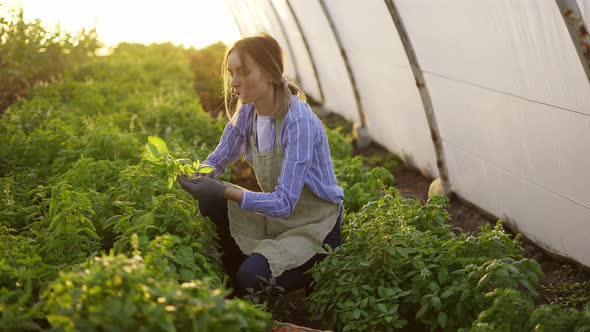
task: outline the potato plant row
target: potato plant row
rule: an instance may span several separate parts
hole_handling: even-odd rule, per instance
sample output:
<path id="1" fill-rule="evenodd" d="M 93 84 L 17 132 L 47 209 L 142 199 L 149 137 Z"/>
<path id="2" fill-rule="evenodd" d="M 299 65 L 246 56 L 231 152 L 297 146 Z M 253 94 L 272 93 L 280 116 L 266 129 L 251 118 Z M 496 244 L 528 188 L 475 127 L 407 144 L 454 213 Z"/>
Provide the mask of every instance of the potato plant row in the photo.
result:
<path id="1" fill-rule="evenodd" d="M 36 84 L 49 82 L 60 77 L 64 71 L 75 67 L 85 62 L 100 45 L 95 30 L 83 30 L 76 34 L 71 34 L 56 28 L 54 32 L 46 31 L 39 20 L 28 22 L 24 20 L 24 14 L 22 10 L 10 12 L 0 18 L 0 78 L 0 114 L 4 111 L 9 105 L 19 98 L 26 96 Z"/>
<path id="2" fill-rule="evenodd" d="M 173 181 L 176 172 L 194 172 L 194 161 L 203 160 L 215 145 L 224 125 L 203 111 L 193 91 L 187 51 L 167 44 L 148 46 L 122 43 L 111 56 L 94 59 L 51 84 L 35 87 L 27 97 L 13 104 L 0 119 L 0 309 L 0 330 L 127 331 L 131 330 L 156 331 L 268 331 L 272 318 L 265 308 L 240 300 L 227 300 L 224 279 L 214 238 L 214 224 L 199 215 L 196 202 Z"/>

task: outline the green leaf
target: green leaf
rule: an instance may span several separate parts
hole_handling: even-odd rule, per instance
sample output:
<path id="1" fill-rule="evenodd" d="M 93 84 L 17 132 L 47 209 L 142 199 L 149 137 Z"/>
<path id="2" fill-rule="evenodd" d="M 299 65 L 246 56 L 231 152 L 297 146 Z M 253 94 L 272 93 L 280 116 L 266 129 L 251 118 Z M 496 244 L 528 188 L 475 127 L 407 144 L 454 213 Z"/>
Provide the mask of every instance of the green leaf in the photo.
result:
<path id="1" fill-rule="evenodd" d="M 373 291 L 373 289 L 370 285 L 366 284 L 364 284 L 360 286 L 362 288 L 369 291 Z"/>
<path id="2" fill-rule="evenodd" d="M 51 314 L 46 317 L 50 324 L 54 326 L 68 326 L 73 328 L 73 324 L 72 319 L 68 317 L 63 315 L 53 315 Z"/>
<path id="3" fill-rule="evenodd" d="M 386 250 L 389 254 L 395 257 L 396 255 L 397 257 L 398 252 L 392 247 L 387 247 Z"/>
<path id="4" fill-rule="evenodd" d="M 207 174 L 212 172 L 216 169 L 215 168 L 211 166 L 206 165 L 198 168 L 198 172 L 201 173 Z"/>
<path id="5" fill-rule="evenodd" d="M 468 298 L 470 294 L 470 290 L 469 289 L 465 289 L 462 293 L 459 300 L 462 302 L 463 301 Z"/>
<path id="6" fill-rule="evenodd" d="M 368 298 L 365 298 L 361 300 L 360 304 L 360 308 L 365 308 L 367 306 L 368 302 Z"/>
<path id="7" fill-rule="evenodd" d="M 429 281 L 428 287 L 432 292 L 437 293 L 440 289 L 440 287 L 436 282 L 432 281 L 430 283 Z"/>
<path id="8" fill-rule="evenodd" d="M 387 313 L 387 308 L 383 303 L 379 303 L 378 305 L 377 303 L 377 309 L 383 313 Z"/>
<path id="9" fill-rule="evenodd" d="M 322 247 L 314 247 L 313 249 L 316 253 L 321 254 L 328 254 L 328 252 Z"/>
<path id="10" fill-rule="evenodd" d="M 520 284 L 522 285 L 533 294 L 536 294 L 536 292 L 534 288 L 532 287 L 528 281 L 523 279 L 524 280 L 520 280 Z"/>
<path id="11" fill-rule="evenodd" d="M 160 158 L 163 154 L 168 153 L 168 149 L 166 144 L 165 141 L 158 137 L 154 136 L 149 136 L 148 138 L 148 142 L 145 146 L 146 152 L 148 159 L 156 159 Z"/>
<path id="12" fill-rule="evenodd" d="M 437 310 L 441 310 L 440 309 L 442 306 L 441 301 L 439 297 L 433 296 L 431 299 L 431 303 L 433 307 Z"/>
<path id="13" fill-rule="evenodd" d="M 444 312 L 439 312 L 437 319 L 437 321 L 441 327 L 445 328 L 448 320 L 448 317 L 446 313 Z"/>
<path id="14" fill-rule="evenodd" d="M 180 280 L 187 281 L 195 279 L 195 275 L 193 271 L 190 270 L 185 268 L 181 268 L 179 271 Z"/>
<path id="15" fill-rule="evenodd" d="M 479 282 L 478 280 L 477 288 L 481 288 L 482 287 L 486 284 L 488 279 L 491 277 L 491 273 L 488 273 L 486 274 L 480 278 Z"/>
<path id="16" fill-rule="evenodd" d="M 392 289 L 383 287 L 384 286 L 379 286 L 378 289 L 378 293 L 380 297 L 385 298 L 392 296 L 394 293 L 394 291 Z"/>
<path id="17" fill-rule="evenodd" d="M 154 136 L 149 136 L 148 138 L 148 142 L 154 145 L 161 154 L 169 152 L 165 141 L 162 139 L 158 137 Z"/>
<path id="18" fill-rule="evenodd" d="M 396 247 L 397 252 L 403 257 L 406 258 L 408 257 L 408 253 L 406 249 L 401 247 Z"/>
<path id="19" fill-rule="evenodd" d="M 437 276 L 439 283 L 441 283 L 441 284 L 445 282 L 447 278 L 448 271 L 447 270 L 445 266 L 438 271 Z"/>
<path id="20" fill-rule="evenodd" d="M 442 298 L 446 298 L 452 295 L 453 294 L 454 294 L 453 290 L 447 290 L 443 292 L 440 297 Z"/>
<path id="21" fill-rule="evenodd" d="M 412 291 L 410 290 L 406 291 L 404 291 L 397 294 L 396 298 L 403 297 L 408 295 L 412 293 Z"/>
<path id="22" fill-rule="evenodd" d="M 100 238 L 96 233 L 95 231 L 87 227 L 82 227 L 84 228 L 78 228 L 76 231 L 77 234 L 83 233 L 90 237 L 91 239 L 96 240 L 100 240 Z"/>
<path id="23" fill-rule="evenodd" d="M 146 157 L 150 160 L 156 160 L 159 158 L 159 154 L 157 148 L 153 145 L 148 143 L 145 146 Z"/>
<path id="24" fill-rule="evenodd" d="M 533 272 L 529 271 L 526 272 L 526 273 L 530 280 L 534 282 L 536 284 L 538 284 L 539 280 L 539 279 L 538 275 Z"/>
<path id="25" fill-rule="evenodd" d="M 416 319 L 419 319 L 428 309 L 429 305 L 427 304 L 424 305 L 420 308 L 416 314 Z"/>

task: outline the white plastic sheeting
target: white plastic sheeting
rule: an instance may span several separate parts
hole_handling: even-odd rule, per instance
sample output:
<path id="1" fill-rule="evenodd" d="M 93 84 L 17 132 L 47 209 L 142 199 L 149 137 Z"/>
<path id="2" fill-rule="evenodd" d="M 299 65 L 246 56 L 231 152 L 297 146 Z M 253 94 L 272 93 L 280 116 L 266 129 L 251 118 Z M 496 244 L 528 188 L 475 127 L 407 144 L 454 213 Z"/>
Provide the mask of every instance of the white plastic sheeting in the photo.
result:
<path id="1" fill-rule="evenodd" d="M 295 69 L 294 58 L 293 54 L 291 54 L 291 48 L 283 32 L 282 26 L 275 14 L 271 3 L 267 1 L 251 2 L 253 1 L 244 1 L 246 6 L 249 10 L 256 23 L 261 29 L 257 29 L 272 35 L 282 47 L 285 58 L 285 70 L 286 74 L 289 78 L 294 79 L 297 77 L 297 73 Z"/>
<path id="2" fill-rule="evenodd" d="M 236 1 L 227 1 L 228 6 L 232 14 L 236 20 L 239 30 L 242 36 L 247 36 L 255 34 L 258 32 L 262 32 L 259 25 L 257 28 L 254 18 L 246 5 L 243 1 L 238 0 Z"/>
<path id="3" fill-rule="evenodd" d="M 577 0 L 578 5 L 580 9 L 582 16 L 588 26 L 588 22 L 590 22 L 590 0 Z"/>
<path id="4" fill-rule="evenodd" d="M 552 252 L 567 256 L 590 267 L 590 101 L 590 86 L 555 1 L 463 0 L 430 1 L 426 0 L 396 0 L 396 4 L 424 74 L 443 142 L 451 184 L 458 195 L 496 216 Z M 339 35 L 355 76 L 367 122 L 367 127 L 372 138 L 432 177 L 437 176 L 434 151 L 423 108 L 406 55 L 384 1 L 326 0 L 326 6 Z M 301 25 L 301 31 L 288 30 L 287 40 L 296 40 L 300 33 L 307 39 L 324 93 L 326 107 L 356 122 L 359 118 L 350 81 L 334 36 L 318 0 L 291 0 L 290 4 Z M 590 14 L 590 0 L 577 0 L 583 15 L 587 21 Z M 291 42 L 294 56 L 310 57 L 301 44 Z M 277 1 L 279 16 L 284 20 L 286 0 Z M 297 58 L 299 77 L 310 70 Z M 261 5 L 265 1 L 250 0 L 250 5 Z M 306 91 L 311 85 L 301 84 Z"/>
<path id="5" fill-rule="evenodd" d="M 351 121 L 358 121 L 359 117 L 350 80 L 347 74 L 344 62 L 328 21 L 323 13 L 320 4 L 316 1 L 290 1 L 294 14 L 297 16 L 300 23 L 301 31 L 306 37 L 318 72 L 318 76 L 322 86 L 324 95 L 324 106 L 328 109 L 339 113 Z"/>
<path id="6" fill-rule="evenodd" d="M 405 163 L 413 165 L 432 177 L 437 176 L 435 153 L 429 133 L 428 125 L 415 81 L 401 42 L 397 34 L 392 19 L 383 0 L 364 1 L 361 7 L 357 1 L 326 1 L 327 6 L 337 29 L 352 66 L 366 116 L 367 126 L 373 139 L 401 157 Z"/>

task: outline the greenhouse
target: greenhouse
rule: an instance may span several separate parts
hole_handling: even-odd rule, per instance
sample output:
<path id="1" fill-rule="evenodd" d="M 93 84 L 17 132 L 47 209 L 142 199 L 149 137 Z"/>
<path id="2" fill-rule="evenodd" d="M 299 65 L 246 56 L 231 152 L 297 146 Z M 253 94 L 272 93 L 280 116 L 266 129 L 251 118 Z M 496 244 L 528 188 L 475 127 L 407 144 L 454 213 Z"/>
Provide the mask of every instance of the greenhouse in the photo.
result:
<path id="1" fill-rule="evenodd" d="M 0 209 L 0 331 L 588 331 L 590 325 L 590 0 L 465 1 L 382 0 L 228 0 L 147 4 L 143 12 L 130 2 L 124 8 L 108 2 L 54 4 L 57 13 L 75 5 L 86 28 L 77 32 L 48 28 L 44 21 L 27 15 L 27 10 L 41 12 L 41 4 L 0 12 Z M 197 47 L 144 30 L 145 40 L 125 33 L 148 28 L 98 17 L 118 7 L 149 23 L 162 18 L 162 30 L 174 26 L 204 37 L 219 27 L 235 28 L 237 36 Z M 209 15 L 211 28 L 194 28 Z M 115 37 L 120 30 L 121 40 L 106 42 L 102 36 Z M 223 22 L 214 11 L 225 9 Z"/>

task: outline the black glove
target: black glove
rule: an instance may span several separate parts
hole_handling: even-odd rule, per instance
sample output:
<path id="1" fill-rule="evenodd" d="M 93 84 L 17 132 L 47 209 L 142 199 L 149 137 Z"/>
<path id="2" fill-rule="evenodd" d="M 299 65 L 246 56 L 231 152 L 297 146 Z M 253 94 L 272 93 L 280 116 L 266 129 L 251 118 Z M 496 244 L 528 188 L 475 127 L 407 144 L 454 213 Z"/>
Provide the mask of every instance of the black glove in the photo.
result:
<path id="1" fill-rule="evenodd" d="M 206 177 L 199 177 L 194 179 L 190 179 L 184 176 L 177 175 L 177 180 L 183 189 L 191 194 L 196 200 L 200 200 L 205 198 L 209 198 L 217 200 L 225 199 L 224 192 L 227 187 L 223 182 L 213 179 Z"/>

